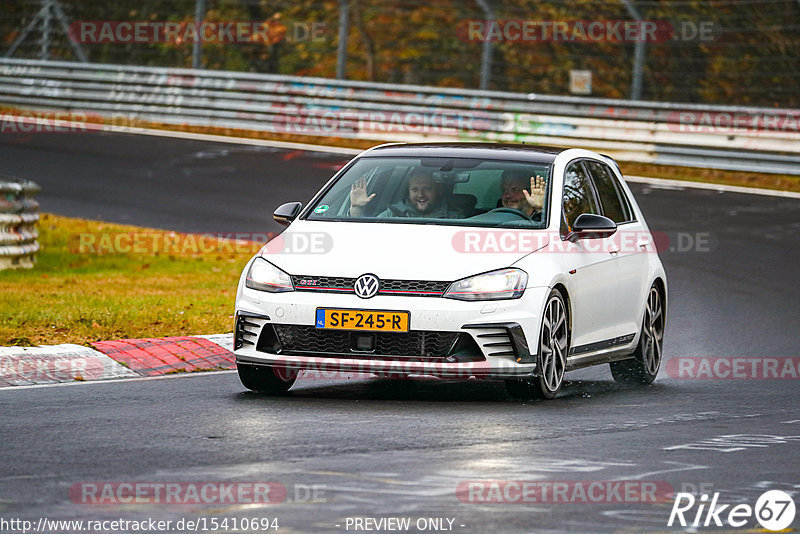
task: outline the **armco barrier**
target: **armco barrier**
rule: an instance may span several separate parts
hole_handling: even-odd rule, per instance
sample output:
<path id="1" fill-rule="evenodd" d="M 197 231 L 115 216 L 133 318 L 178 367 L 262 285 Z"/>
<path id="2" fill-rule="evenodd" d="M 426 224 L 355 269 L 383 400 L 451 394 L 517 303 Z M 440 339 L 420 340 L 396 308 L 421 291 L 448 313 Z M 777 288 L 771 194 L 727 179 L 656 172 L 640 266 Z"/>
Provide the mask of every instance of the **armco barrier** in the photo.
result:
<path id="1" fill-rule="evenodd" d="M 40 187 L 32 182 L 0 176 L 0 270 L 12 268 L 32 268 L 39 248 L 36 224 L 39 219 L 39 203 L 32 197 L 40 191 Z"/>
<path id="2" fill-rule="evenodd" d="M 621 160 L 774 173 L 800 174 L 800 110 L 715 106 L 536 95 L 232 72 L 6 59 L 0 59 L 0 106 L 16 109 L 70 111 L 79 114 L 100 114 L 109 124 L 108 129 L 123 131 L 137 120 L 161 123 L 393 141 L 458 140 L 488 140 L 585 147 L 612 155 Z"/>

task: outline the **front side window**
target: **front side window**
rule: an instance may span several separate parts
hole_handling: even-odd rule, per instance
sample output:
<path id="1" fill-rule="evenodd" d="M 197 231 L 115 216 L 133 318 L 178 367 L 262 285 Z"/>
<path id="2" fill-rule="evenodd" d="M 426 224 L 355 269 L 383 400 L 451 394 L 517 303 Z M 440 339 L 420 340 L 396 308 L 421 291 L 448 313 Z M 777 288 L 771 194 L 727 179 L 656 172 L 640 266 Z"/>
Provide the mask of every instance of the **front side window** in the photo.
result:
<path id="1" fill-rule="evenodd" d="M 594 181 L 603 211 L 603 215 L 609 218 L 617 224 L 633 220 L 627 205 L 623 198 L 624 193 L 619 185 L 610 168 L 606 165 L 599 162 L 587 160 L 585 163 Z"/>
<path id="2" fill-rule="evenodd" d="M 311 220 L 343 220 L 355 222 L 398 222 L 402 223 L 502 227 L 543 228 L 549 199 L 550 183 L 550 165 L 511 161 L 458 158 L 363 157 L 353 163 L 312 207 L 307 218 Z"/>
<path id="3" fill-rule="evenodd" d="M 565 176 L 562 206 L 563 207 L 561 232 L 563 236 L 571 231 L 574 223 L 578 216 L 584 213 L 596 214 L 600 214 L 589 177 L 586 172 L 581 162 L 574 162 L 566 169 Z"/>

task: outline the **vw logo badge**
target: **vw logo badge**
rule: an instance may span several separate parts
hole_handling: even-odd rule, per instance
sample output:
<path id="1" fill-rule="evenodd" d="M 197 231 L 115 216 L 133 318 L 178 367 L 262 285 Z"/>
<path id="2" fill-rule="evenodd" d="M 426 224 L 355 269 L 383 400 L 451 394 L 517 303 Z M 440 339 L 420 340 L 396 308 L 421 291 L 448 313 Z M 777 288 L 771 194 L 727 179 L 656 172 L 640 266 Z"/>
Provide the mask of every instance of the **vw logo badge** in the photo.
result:
<path id="1" fill-rule="evenodd" d="M 355 294 L 359 297 L 365 299 L 371 298 L 378 293 L 380 284 L 378 277 L 372 274 L 365 274 L 356 279 L 354 286 Z"/>

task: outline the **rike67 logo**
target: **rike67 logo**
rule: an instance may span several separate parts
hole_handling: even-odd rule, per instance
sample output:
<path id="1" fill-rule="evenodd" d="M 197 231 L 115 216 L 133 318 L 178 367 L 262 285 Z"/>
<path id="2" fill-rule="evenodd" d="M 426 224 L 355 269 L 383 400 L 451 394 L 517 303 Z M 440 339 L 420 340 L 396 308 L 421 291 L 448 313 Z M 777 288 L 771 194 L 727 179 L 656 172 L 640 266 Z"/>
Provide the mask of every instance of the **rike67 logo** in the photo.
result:
<path id="1" fill-rule="evenodd" d="M 794 522 L 796 510 L 794 501 L 788 493 L 778 490 L 770 490 L 760 496 L 753 507 L 748 504 L 719 504 L 719 492 L 714 493 L 710 501 L 708 494 L 701 495 L 699 499 L 692 494 L 681 492 L 676 494 L 672 510 L 668 521 L 667 526 L 698 527 L 742 527 L 750 523 L 753 517 L 765 529 L 769 531 L 778 531 L 786 529 Z"/>

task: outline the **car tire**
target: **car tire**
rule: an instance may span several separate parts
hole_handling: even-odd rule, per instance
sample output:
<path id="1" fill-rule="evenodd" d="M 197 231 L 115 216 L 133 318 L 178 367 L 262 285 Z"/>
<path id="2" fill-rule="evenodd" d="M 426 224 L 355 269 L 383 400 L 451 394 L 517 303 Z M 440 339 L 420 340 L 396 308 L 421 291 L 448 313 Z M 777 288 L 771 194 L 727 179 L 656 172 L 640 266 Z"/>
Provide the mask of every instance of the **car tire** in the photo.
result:
<path id="1" fill-rule="evenodd" d="M 297 377 L 297 371 L 291 371 L 281 367 L 261 366 L 257 366 L 237 363 L 237 370 L 241 383 L 248 389 L 262 394 L 278 396 L 285 395 L 294 383 Z"/>
<path id="2" fill-rule="evenodd" d="M 628 384 L 651 384 L 656 378 L 662 361 L 663 341 L 665 318 L 662 295 L 655 285 L 650 288 L 646 304 L 639 341 L 633 354 L 634 358 L 610 363 L 611 372 L 615 381 Z"/>
<path id="3" fill-rule="evenodd" d="M 506 380 L 506 390 L 513 398 L 528 399 L 551 399 L 556 397 L 563 383 L 564 375 L 566 371 L 566 361 L 569 350 L 569 319 L 567 309 L 563 297 L 559 291 L 554 288 L 549 295 L 543 313 L 539 339 L 539 347 L 537 359 L 538 376 L 532 377 L 522 380 Z"/>

